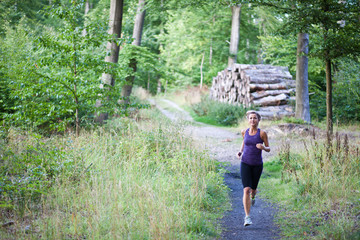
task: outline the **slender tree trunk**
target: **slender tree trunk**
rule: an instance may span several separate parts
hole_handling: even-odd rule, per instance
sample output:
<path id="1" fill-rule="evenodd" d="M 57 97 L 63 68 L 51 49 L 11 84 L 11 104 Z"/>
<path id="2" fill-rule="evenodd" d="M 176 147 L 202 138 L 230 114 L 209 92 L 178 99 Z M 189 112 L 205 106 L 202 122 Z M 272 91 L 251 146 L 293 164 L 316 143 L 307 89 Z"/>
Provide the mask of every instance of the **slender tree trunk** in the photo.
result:
<path id="1" fill-rule="evenodd" d="M 209 58 L 209 64 L 211 67 L 212 63 L 213 49 L 213 38 L 211 37 L 210 45 Z M 212 27 L 216 26 L 215 25 L 215 16 L 213 16 Z"/>
<path id="2" fill-rule="evenodd" d="M 308 88 L 308 56 L 309 35 L 306 33 L 298 33 L 297 55 L 296 78 L 296 108 L 295 117 L 303 120 L 309 123 L 311 122 L 310 113 L 309 97 Z"/>
<path id="3" fill-rule="evenodd" d="M 200 83 L 200 90 L 202 88 L 203 82 L 203 67 L 204 57 L 205 53 L 203 53 L 201 64 L 200 69 L 201 76 Z"/>
<path id="4" fill-rule="evenodd" d="M 108 33 L 116 38 L 112 41 L 107 43 L 106 51 L 111 53 L 105 57 L 105 62 L 117 63 L 119 54 L 119 47 L 116 41 L 119 37 L 120 39 L 122 25 L 123 5 L 123 0 L 111 0 L 110 7 L 110 13 L 109 26 L 110 28 Z M 104 85 L 114 86 L 115 80 L 111 74 L 107 73 L 102 73 L 102 81 Z M 108 113 L 101 113 L 95 120 L 101 123 L 108 118 Z M 101 102 L 97 100 L 96 106 L 99 107 L 101 106 Z"/>
<path id="5" fill-rule="evenodd" d="M 148 72 L 148 78 L 147 85 L 147 89 L 150 93 L 150 72 Z"/>
<path id="6" fill-rule="evenodd" d="M 162 85 L 160 80 L 158 80 L 157 89 L 157 94 L 161 93 L 161 89 Z"/>
<path id="7" fill-rule="evenodd" d="M 212 56 L 213 52 L 212 43 L 212 38 L 211 40 L 209 54 L 209 64 L 211 67 L 212 63 Z"/>
<path id="8" fill-rule="evenodd" d="M 331 61 L 332 60 L 328 59 L 326 61 L 326 106 L 327 112 L 326 116 L 327 128 L 327 133 L 331 136 L 333 132 L 333 126 L 332 115 L 333 117 L 332 110 L 332 85 L 331 66 Z"/>
<path id="9" fill-rule="evenodd" d="M 88 0 L 85 2 L 85 7 L 84 14 L 85 18 L 88 13 L 90 9 L 90 7 L 89 0 Z M 82 32 L 82 36 L 86 36 L 87 34 L 86 28 L 84 28 Z"/>
<path id="10" fill-rule="evenodd" d="M 240 35 L 239 37 L 240 27 L 240 21 L 241 9 L 241 5 L 231 6 L 232 12 L 232 20 L 231 35 L 229 52 L 228 65 L 228 67 L 231 67 L 237 61 L 237 57 L 239 41 Z"/>
<path id="11" fill-rule="evenodd" d="M 77 84 L 76 80 L 77 74 L 77 47 L 76 43 L 77 33 L 76 35 L 74 30 L 73 33 L 73 65 L 74 83 L 74 99 L 76 104 L 75 115 L 76 136 L 77 137 L 79 137 L 80 132 L 80 128 L 79 111 L 79 101 L 77 93 Z"/>
<path id="12" fill-rule="evenodd" d="M 136 17 L 135 20 L 133 34 L 133 39 L 132 45 L 139 46 L 141 45 L 141 40 L 144 23 L 145 15 L 146 14 L 145 5 L 146 4 L 145 0 L 139 0 Z M 125 104 L 126 106 L 129 102 L 129 98 L 131 94 L 135 76 L 130 76 L 126 78 L 126 82 L 124 86 L 122 88 L 122 92 L 121 94 Z M 137 69 L 137 60 L 134 58 L 130 60 L 129 67 L 133 69 L 133 70 L 134 75 Z"/>

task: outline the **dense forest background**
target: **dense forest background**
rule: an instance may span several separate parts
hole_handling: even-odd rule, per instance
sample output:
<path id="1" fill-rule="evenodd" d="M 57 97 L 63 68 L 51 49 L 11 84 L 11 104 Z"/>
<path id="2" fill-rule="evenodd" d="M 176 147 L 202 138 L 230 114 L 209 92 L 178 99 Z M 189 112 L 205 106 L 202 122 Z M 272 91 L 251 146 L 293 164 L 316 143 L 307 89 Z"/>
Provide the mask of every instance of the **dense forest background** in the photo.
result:
<path id="1" fill-rule="evenodd" d="M 117 63 L 104 62 L 105 57 L 110 54 L 106 49 L 107 42 L 113 39 L 108 33 L 110 0 L 63 0 L 59 1 L 51 0 L 5 0 L 0 2 L 0 117 L 4 124 L 10 124 L 28 128 L 34 128 L 45 132 L 62 131 L 78 123 L 81 127 L 95 122 L 97 113 L 104 112 L 113 115 L 126 115 L 129 108 L 143 106 L 133 97 L 130 102 L 122 100 L 121 90 L 128 82 L 129 77 L 135 77 L 133 85 L 145 88 L 152 94 L 199 85 L 202 79 L 204 85 L 210 86 L 214 76 L 220 71 L 227 67 L 231 26 L 231 7 L 241 3 L 228 1 L 163 1 L 156 0 L 146 1 L 146 12 L 142 35 L 141 47 L 131 45 L 138 1 L 124 1 L 123 9 L 121 37 L 115 40 L 120 47 L 119 59 Z M 245 64 L 269 64 L 287 66 L 295 79 L 296 68 L 297 34 L 300 28 L 295 26 L 298 20 L 316 14 L 316 9 L 311 9 L 302 16 L 291 15 L 283 11 L 276 11 L 277 1 L 252 1 L 252 3 L 242 3 L 240 21 L 240 38 L 237 62 Z M 334 55 L 331 62 L 333 82 L 333 122 L 342 123 L 360 120 L 360 67 L 357 47 L 359 42 L 357 26 L 360 24 L 343 21 L 335 21 L 335 29 L 345 22 L 348 35 L 333 29 L 332 36 L 339 36 L 333 45 L 343 54 Z M 323 31 L 320 26 L 310 24 L 311 28 L 319 31 L 310 31 L 309 58 L 309 88 L 311 119 L 321 121 L 326 117 L 326 79 L 325 62 L 321 51 L 325 48 Z M 115 83 L 105 87 L 101 77 L 104 72 L 111 74 Z M 357 1 L 347 1 L 348 7 L 359 8 Z M 130 65 L 135 58 L 137 63 L 136 72 Z M 284 7 L 297 1 L 283 1 Z M 353 49 L 338 49 L 342 44 L 348 46 Z M 95 107 L 97 101 L 102 101 L 101 107 Z"/>

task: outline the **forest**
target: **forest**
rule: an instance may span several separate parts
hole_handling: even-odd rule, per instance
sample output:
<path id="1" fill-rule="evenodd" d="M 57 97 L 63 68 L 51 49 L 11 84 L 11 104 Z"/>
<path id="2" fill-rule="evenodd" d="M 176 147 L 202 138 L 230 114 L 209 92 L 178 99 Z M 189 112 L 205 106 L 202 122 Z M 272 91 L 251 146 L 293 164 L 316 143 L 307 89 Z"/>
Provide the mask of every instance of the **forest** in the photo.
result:
<path id="1" fill-rule="evenodd" d="M 297 112 L 300 103 L 306 107 L 299 110 L 306 113 L 279 120 L 269 121 L 266 126 L 284 121 L 322 130 L 323 134 L 296 139 L 307 151 L 293 153 L 286 142 L 268 164 L 267 170 L 272 177 L 290 188 L 295 185 L 298 190 L 292 197 L 300 195 L 305 204 L 312 203 L 311 196 L 316 195 L 314 206 L 320 206 L 318 217 L 307 220 L 319 223 L 314 229 L 300 224 L 297 231 L 288 226 L 281 230 L 283 237 L 317 237 L 321 239 L 351 239 L 359 234 L 359 152 L 358 141 L 360 113 L 360 2 L 356 0 L 284 0 L 280 1 L 266 0 L 182 0 L 0 0 L 0 208 L 1 224 L 0 235 L 7 239 L 76 239 L 80 238 L 109 239 L 179 239 L 218 238 L 222 231 L 216 220 L 229 209 L 229 194 L 223 178 L 225 170 L 211 157 L 203 151 L 193 147 L 193 140 L 183 136 L 184 124 L 168 123 L 148 100 L 164 98 L 176 101 L 177 96 L 196 89 L 201 96 L 195 102 L 195 95 L 186 96 L 187 103 L 177 102 L 197 121 L 232 129 L 242 126 L 244 112 L 254 106 L 238 106 L 217 102 L 209 97 L 210 89 L 218 73 L 236 64 L 262 64 L 282 67 L 288 70 L 304 97 L 292 96 L 295 100 L 290 103 Z M 300 211 L 301 200 L 297 200 L 292 211 Z M 322 180 L 311 178 L 314 174 L 325 175 Z M 306 39 L 305 50 L 301 48 L 301 39 Z M 343 188 L 337 192 L 326 191 L 336 187 Z M 306 216 L 315 209 L 303 209 Z M 272 198 L 271 193 L 264 191 L 263 195 Z"/>

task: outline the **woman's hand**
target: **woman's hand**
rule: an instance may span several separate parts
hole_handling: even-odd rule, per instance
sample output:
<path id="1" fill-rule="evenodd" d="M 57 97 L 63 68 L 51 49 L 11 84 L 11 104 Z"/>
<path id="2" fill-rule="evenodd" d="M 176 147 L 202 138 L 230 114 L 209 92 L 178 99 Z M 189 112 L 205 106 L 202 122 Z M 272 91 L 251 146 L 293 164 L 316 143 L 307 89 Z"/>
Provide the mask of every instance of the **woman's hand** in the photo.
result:
<path id="1" fill-rule="evenodd" d="M 255 145 L 257 146 L 256 147 L 261 150 L 263 150 L 267 152 L 270 152 L 270 147 L 265 147 L 263 144 L 259 143 Z"/>
<path id="2" fill-rule="evenodd" d="M 239 158 L 240 158 L 242 154 L 241 150 L 240 152 L 238 152 L 236 156 Z"/>
<path id="3" fill-rule="evenodd" d="M 259 143 L 255 145 L 257 146 L 256 147 L 261 150 L 265 150 L 265 148 L 263 144 Z"/>

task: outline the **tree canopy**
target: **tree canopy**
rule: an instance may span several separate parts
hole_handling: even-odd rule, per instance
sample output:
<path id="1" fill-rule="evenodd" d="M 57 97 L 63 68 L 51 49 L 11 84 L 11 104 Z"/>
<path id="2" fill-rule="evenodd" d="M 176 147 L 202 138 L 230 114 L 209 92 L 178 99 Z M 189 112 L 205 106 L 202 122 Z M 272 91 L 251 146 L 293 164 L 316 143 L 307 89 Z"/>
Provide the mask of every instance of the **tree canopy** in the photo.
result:
<path id="1" fill-rule="evenodd" d="M 1 120 L 14 124 L 58 131 L 74 126 L 77 118 L 81 126 L 94 120 L 94 102 L 100 96 L 112 100 L 102 107 L 111 114 L 126 114 L 126 110 L 119 105 L 121 89 L 129 76 L 135 76 L 134 85 L 146 88 L 154 95 L 161 85 L 163 91 L 167 88 L 183 88 L 189 85 L 199 85 L 202 78 L 205 85 L 210 85 L 214 76 L 226 67 L 229 50 L 231 23 L 231 6 L 241 4 L 240 29 L 240 41 L 237 62 L 247 64 L 265 63 L 288 67 L 291 73 L 295 76 L 296 56 L 296 34 L 301 31 L 309 32 L 309 75 L 310 109 L 313 119 L 323 120 L 326 115 L 326 75 L 331 76 L 334 103 L 332 121 L 341 117 L 341 121 L 359 121 L 360 117 L 356 112 L 360 96 L 355 87 L 360 82 L 355 73 L 359 68 L 360 36 L 360 3 L 354 0 L 344 1 L 275 1 L 267 0 L 239 1 L 164 1 L 156 0 L 146 1 L 146 15 L 143 30 L 141 46 L 131 46 L 136 12 L 138 1 L 124 1 L 123 19 L 121 37 L 116 41 L 120 48 L 118 63 L 105 63 L 106 44 L 112 36 L 107 35 L 108 28 L 110 0 L 89 0 L 90 11 L 85 15 L 85 0 L 32 1 L 5 0 L 0 2 L 0 72 Z M 111 72 L 116 79 L 116 84 L 111 87 L 113 91 L 104 92 L 102 88 L 101 75 L 105 71 Z M 345 97 L 348 84 L 352 86 L 353 98 Z M 137 65 L 135 74 L 129 64 L 131 59 L 136 59 Z M 331 70 L 327 73 L 326 63 L 329 59 Z M 82 35 L 83 28 L 87 31 L 86 36 Z"/>

